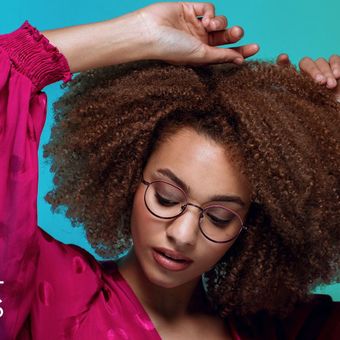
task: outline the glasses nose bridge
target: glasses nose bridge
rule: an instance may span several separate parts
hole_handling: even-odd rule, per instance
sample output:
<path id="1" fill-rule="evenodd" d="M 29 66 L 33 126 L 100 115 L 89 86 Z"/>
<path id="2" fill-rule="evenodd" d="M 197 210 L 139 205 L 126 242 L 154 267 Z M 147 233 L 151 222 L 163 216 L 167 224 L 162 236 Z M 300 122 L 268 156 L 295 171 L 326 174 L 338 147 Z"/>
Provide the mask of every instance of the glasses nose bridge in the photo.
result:
<path id="1" fill-rule="evenodd" d="M 185 211 L 187 207 L 187 206 L 191 205 L 189 206 L 193 206 L 199 209 L 201 213 L 200 215 L 202 215 L 202 214 L 204 210 L 203 208 L 193 203 L 188 202 L 183 206 L 185 207 L 184 210 Z"/>
<path id="2" fill-rule="evenodd" d="M 203 207 L 202 209 L 199 205 L 193 203 L 187 202 L 185 205 L 186 208 L 189 204 L 190 205 L 197 208 L 198 209 L 202 212 L 203 211 Z"/>

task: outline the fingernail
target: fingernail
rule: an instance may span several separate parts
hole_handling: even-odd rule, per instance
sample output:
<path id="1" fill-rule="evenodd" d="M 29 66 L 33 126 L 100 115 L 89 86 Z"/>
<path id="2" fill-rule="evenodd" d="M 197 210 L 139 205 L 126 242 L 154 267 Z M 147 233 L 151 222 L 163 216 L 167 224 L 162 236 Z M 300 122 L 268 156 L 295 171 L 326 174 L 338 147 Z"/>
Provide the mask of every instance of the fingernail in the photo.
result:
<path id="1" fill-rule="evenodd" d="M 210 19 L 208 17 L 204 17 L 202 21 L 203 21 L 203 24 L 208 25 Z"/>
<path id="2" fill-rule="evenodd" d="M 327 87 L 332 88 L 336 86 L 337 84 L 336 80 L 332 78 L 327 78 Z"/>
<path id="3" fill-rule="evenodd" d="M 340 96 L 336 96 L 336 100 L 339 104 L 340 102 Z"/>
<path id="4" fill-rule="evenodd" d="M 236 58 L 232 61 L 236 64 L 242 64 L 243 62 L 243 58 L 238 57 Z"/>
<path id="5" fill-rule="evenodd" d="M 255 49 L 259 50 L 260 48 L 258 44 L 251 44 L 251 47 Z"/>
<path id="6" fill-rule="evenodd" d="M 326 80 L 326 78 L 321 74 L 317 74 L 315 78 L 317 82 L 321 82 L 320 83 Z"/>
<path id="7" fill-rule="evenodd" d="M 238 35 L 243 36 L 244 33 L 242 29 L 238 26 L 234 26 L 232 29 L 232 33 L 235 35 Z"/>
<path id="8" fill-rule="evenodd" d="M 334 77 L 335 76 L 336 77 L 340 77 L 340 69 L 336 68 L 333 70 Z"/>

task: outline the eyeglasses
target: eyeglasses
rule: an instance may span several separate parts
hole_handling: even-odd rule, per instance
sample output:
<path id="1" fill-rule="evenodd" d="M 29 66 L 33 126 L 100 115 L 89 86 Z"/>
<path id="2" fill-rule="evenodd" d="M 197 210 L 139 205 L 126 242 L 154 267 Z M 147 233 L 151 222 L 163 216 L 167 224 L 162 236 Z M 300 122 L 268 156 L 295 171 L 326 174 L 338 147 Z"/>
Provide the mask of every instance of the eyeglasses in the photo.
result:
<path id="1" fill-rule="evenodd" d="M 180 188 L 168 182 L 160 180 L 148 182 L 142 177 L 141 182 L 146 185 L 144 200 L 146 207 L 151 214 L 162 219 L 173 219 L 178 217 L 183 214 L 189 205 L 196 207 L 201 211 L 199 219 L 199 228 L 202 234 L 209 240 L 216 243 L 227 243 L 237 238 L 242 230 L 246 228 L 240 216 L 232 210 L 221 205 L 212 204 L 204 208 L 188 202 L 186 193 Z"/>

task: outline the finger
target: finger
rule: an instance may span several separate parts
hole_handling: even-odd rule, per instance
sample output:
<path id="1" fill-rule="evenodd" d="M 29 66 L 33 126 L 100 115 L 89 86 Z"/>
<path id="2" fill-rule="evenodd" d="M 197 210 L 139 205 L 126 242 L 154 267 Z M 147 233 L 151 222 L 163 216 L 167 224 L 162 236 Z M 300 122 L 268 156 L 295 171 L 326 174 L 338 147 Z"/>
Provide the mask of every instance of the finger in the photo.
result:
<path id="1" fill-rule="evenodd" d="M 186 7 L 187 6 L 192 6 L 194 10 L 196 16 L 203 16 L 202 23 L 205 25 L 207 25 L 211 19 L 215 17 L 215 6 L 211 3 L 196 3 L 186 2 L 182 2 L 181 4 Z"/>
<path id="2" fill-rule="evenodd" d="M 211 19 L 208 21 L 202 21 L 205 28 L 208 32 L 220 31 L 225 29 L 227 26 L 228 22 L 226 17 L 221 15 L 222 16 L 216 16 Z"/>
<path id="3" fill-rule="evenodd" d="M 318 58 L 315 62 L 315 63 L 318 67 L 327 80 L 327 85 L 326 83 L 327 88 L 332 89 L 336 87 L 337 86 L 337 82 L 334 76 L 331 68 L 329 63 L 323 58 Z"/>
<path id="4" fill-rule="evenodd" d="M 282 66 L 290 66 L 291 64 L 290 60 L 288 55 L 284 53 L 283 53 L 279 55 L 276 60 L 277 65 Z"/>
<path id="5" fill-rule="evenodd" d="M 312 77 L 313 80 L 321 84 L 325 84 L 327 80 L 326 78 L 313 60 L 308 57 L 304 57 L 299 63 L 299 65 L 301 72 L 308 75 Z"/>
<path id="6" fill-rule="evenodd" d="M 244 58 L 243 57 L 240 53 L 233 49 L 227 48 L 222 48 L 205 45 L 205 50 L 204 54 L 201 59 L 202 60 L 197 61 L 204 64 L 209 64 L 213 63 L 219 64 L 221 63 L 232 62 L 236 64 L 240 64 L 242 63 Z"/>
<path id="7" fill-rule="evenodd" d="M 330 65 L 334 76 L 336 79 L 340 79 L 340 56 L 338 55 L 332 55 L 329 60 Z"/>
<path id="8" fill-rule="evenodd" d="M 221 31 L 213 32 L 209 33 L 208 37 L 208 41 L 209 45 L 214 46 L 222 45 L 225 44 L 234 43 L 240 40 L 243 36 L 244 32 L 242 28 L 238 26 L 234 26 L 234 27 Z"/>
<path id="9" fill-rule="evenodd" d="M 260 48 L 259 45 L 255 44 L 249 44 L 241 46 L 230 48 L 231 49 L 239 53 L 245 58 L 252 56 L 258 52 Z"/>

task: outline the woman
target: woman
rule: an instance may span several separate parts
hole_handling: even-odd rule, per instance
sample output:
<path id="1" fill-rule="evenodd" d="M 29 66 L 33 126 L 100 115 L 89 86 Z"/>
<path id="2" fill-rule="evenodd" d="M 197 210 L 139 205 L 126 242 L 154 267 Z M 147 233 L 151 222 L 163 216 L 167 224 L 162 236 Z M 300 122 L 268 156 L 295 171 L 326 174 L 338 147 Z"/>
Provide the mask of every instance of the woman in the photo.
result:
<path id="1" fill-rule="evenodd" d="M 309 287 L 320 278 L 327 283 L 336 274 L 331 262 L 337 260 L 334 250 L 340 240 L 335 229 L 337 193 L 331 190 L 338 166 L 333 147 L 338 107 L 330 93 L 320 91 L 308 80 L 302 79 L 290 68 L 279 70 L 270 66 L 256 64 L 242 68 L 181 68 L 158 63 L 130 64 L 82 75 L 73 82 L 71 89 L 60 102 L 52 139 L 44 152 L 53 158 L 56 188 L 48 197 L 54 208 L 65 204 L 68 208 L 68 215 L 75 222 L 85 222 L 88 239 L 102 256 L 126 249 L 131 224 L 134 247 L 116 264 L 111 261 L 99 263 L 79 247 L 61 244 L 37 228 L 35 206 L 37 177 L 36 152 L 44 119 L 45 97 L 39 90 L 50 82 L 70 76 L 66 60 L 32 27 L 26 24 L 22 29 L 2 39 L 1 63 L 3 67 L 2 88 L 2 169 L 10 169 L 1 180 L 1 224 L 4 289 L 4 312 L 0 329 L 4 338 L 65 339 L 103 338 L 116 339 L 196 338 L 203 335 L 211 338 L 246 337 L 254 325 L 260 338 L 276 330 L 279 320 L 257 312 L 264 310 L 284 315 L 296 302 L 305 298 Z M 280 138 L 291 138 L 286 118 L 274 122 L 284 133 L 273 128 L 271 115 L 261 126 L 248 127 L 258 114 L 253 107 L 278 108 L 280 98 L 292 108 L 306 109 L 308 130 L 295 127 L 297 148 L 309 145 L 304 139 L 321 127 L 311 145 L 320 145 L 320 150 L 310 157 L 312 170 L 308 171 L 306 156 L 293 150 L 292 145 Z M 72 71 L 139 59 L 162 59 L 160 45 L 152 45 L 153 56 L 131 56 L 126 46 L 120 45 L 119 61 L 110 59 L 102 48 L 98 52 L 98 60 L 91 54 L 81 59 L 58 38 L 82 40 L 72 31 L 46 33 L 68 56 Z M 299 308 L 279 325 L 288 335 L 302 331 L 290 318 L 299 315 L 299 325 L 305 321 L 300 311 L 316 313 L 328 307 L 328 328 L 321 322 L 318 333 L 333 330 L 334 306 L 322 298 Z M 181 47 L 166 61 L 200 63 L 242 58 L 254 53 L 254 47 L 244 47 L 237 52 L 225 50 L 225 55 L 209 59 L 209 54 L 183 52 Z M 312 204 L 327 201 L 327 224 L 320 234 L 320 212 Z M 293 154 L 287 156 L 287 167 L 276 155 L 281 145 Z M 244 315 L 255 315 L 259 320 L 249 322 L 239 327 Z M 328 121 L 314 121 L 318 114 L 327 110 Z M 302 256 L 308 251 L 311 269 L 305 269 Z M 262 319 L 270 324 L 264 333 L 258 328 Z M 146 17 L 156 8 L 152 6 L 136 17 Z M 178 4 L 162 4 L 158 9 L 178 8 Z M 260 129 L 267 129 L 268 138 L 259 138 Z M 204 13 L 194 12 L 193 23 L 205 25 L 195 17 Z M 268 301 L 263 301 L 263 291 L 268 289 Z M 261 171 L 260 179 L 255 181 L 256 169 Z M 281 195 L 272 191 L 273 181 Z M 265 85 L 267 76 L 275 82 Z M 253 92 L 261 85 L 266 91 Z M 135 16 L 126 20 L 133 26 Z M 257 278 L 256 282 L 246 283 L 249 278 Z M 296 176 L 288 169 L 293 164 Z M 293 111 L 284 110 L 293 119 Z M 297 100 L 296 93 L 302 94 L 301 101 Z M 205 272 L 207 281 L 199 280 Z M 240 100 L 240 92 L 248 99 Z M 296 266 L 290 264 L 291 259 L 297 261 Z M 131 59 L 122 59 L 126 53 Z"/>

